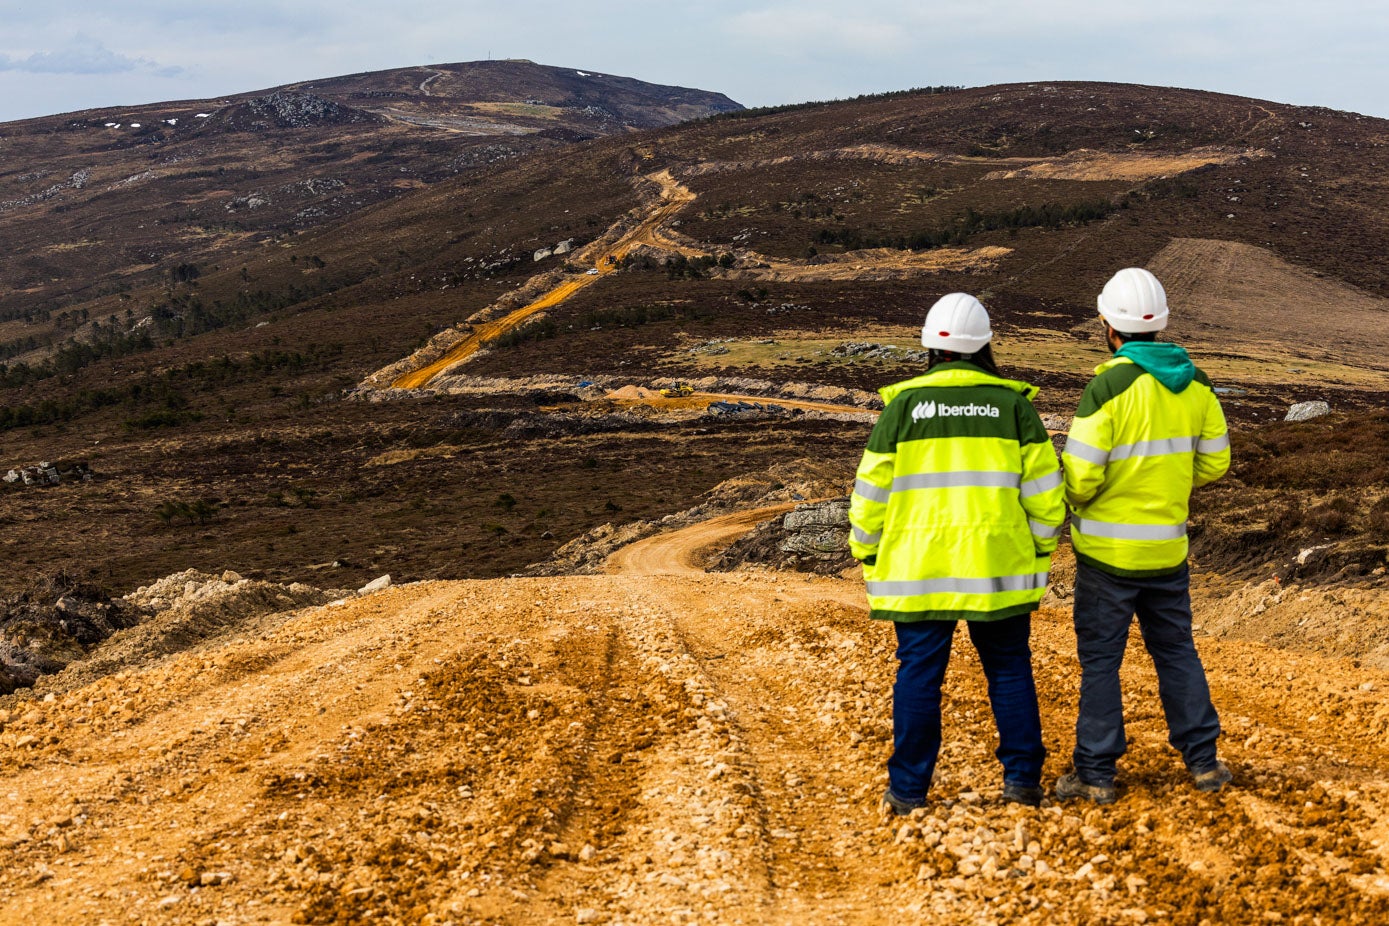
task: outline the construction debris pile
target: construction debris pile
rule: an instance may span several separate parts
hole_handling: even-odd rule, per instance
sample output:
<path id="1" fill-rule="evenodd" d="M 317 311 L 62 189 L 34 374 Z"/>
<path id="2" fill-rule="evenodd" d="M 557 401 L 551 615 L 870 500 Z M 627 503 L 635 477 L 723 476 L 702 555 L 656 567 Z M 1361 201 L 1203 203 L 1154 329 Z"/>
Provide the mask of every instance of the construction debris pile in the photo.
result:
<path id="1" fill-rule="evenodd" d="M 9 470 L 2 478 L 5 483 L 10 484 L 21 483 L 25 486 L 35 486 L 56 485 L 66 482 L 82 481 L 89 482 L 93 480 L 93 473 L 89 465 L 84 461 L 56 464 L 45 461 L 32 466 Z"/>
<path id="2" fill-rule="evenodd" d="M 104 590 L 64 572 L 41 578 L 29 588 L 0 602 L 0 694 L 9 694 L 20 688 L 31 687 L 40 676 L 59 671 L 72 662 L 82 658 L 95 646 L 117 631 L 134 625 L 140 618 L 139 610 L 119 599 L 112 599 Z"/>
<path id="3" fill-rule="evenodd" d="M 830 352 L 831 356 L 853 360 L 885 360 L 897 362 L 926 364 L 929 359 L 929 352 L 925 350 L 906 349 L 891 345 L 861 342 L 848 342 L 834 348 Z"/>
<path id="4" fill-rule="evenodd" d="M 758 413 L 762 415 L 779 416 L 793 414 L 793 411 L 774 403 L 739 401 L 718 401 L 711 403 L 708 407 L 708 412 L 711 416 L 720 417 L 735 415 L 745 415 L 749 413 Z"/>
<path id="5" fill-rule="evenodd" d="M 23 687 L 66 688 L 150 658 L 190 648 L 230 629 L 244 630 L 257 617 L 325 603 L 352 595 L 351 590 L 323 590 L 298 583 L 282 584 L 246 579 L 231 570 L 218 576 L 190 570 L 165 577 L 123 597 L 111 597 L 104 590 L 64 573 L 38 578 L 30 588 L 0 603 L 0 695 Z"/>

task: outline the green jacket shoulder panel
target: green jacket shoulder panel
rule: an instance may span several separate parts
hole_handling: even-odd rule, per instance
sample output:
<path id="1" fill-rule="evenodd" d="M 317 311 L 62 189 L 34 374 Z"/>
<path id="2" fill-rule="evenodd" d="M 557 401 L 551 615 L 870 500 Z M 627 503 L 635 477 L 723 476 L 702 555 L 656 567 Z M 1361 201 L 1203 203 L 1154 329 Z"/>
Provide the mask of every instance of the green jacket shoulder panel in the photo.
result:
<path id="1" fill-rule="evenodd" d="M 902 428 L 902 419 L 911 409 L 907 403 L 896 401 L 889 401 L 871 431 L 867 447 L 869 451 L 886 454 L 895 452 L 897 441 Z"/>
<path id="2" fill-rule="evenodd" d="M 1142 368 L 1125 358 L 1109 361 L 1097 368 L 1097 376 L 1086 386 L 1077 411 L 1076 416 L 1082 418 L 1091 416 L 1126 391 L 1141 377 L 1148 374 Z"/>
<path id="3" fill-rule="evenodd" d="M 1030 401 L 1017 402 L 1015 410 L 1017 417 L 1018 440 L 1022 444 L 1048 443 L 1051 437 L 1035 408 Z"/>

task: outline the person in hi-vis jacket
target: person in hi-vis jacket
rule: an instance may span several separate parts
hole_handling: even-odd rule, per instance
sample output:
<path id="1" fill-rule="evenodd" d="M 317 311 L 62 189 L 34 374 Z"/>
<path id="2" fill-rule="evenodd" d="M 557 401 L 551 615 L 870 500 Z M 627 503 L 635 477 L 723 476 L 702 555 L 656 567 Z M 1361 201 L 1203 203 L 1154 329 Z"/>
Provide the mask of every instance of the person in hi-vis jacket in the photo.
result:
<path id="1" fill-rule="evenodd" d="M 896 815 L 924 806 L 941 744 L 941 690 L 957 621 L 965 620 L 985 674 L 999 737 L 997 756 L 1003 767 L 1003 800 L 1036 806 L 1044 796 L 1040 784 L 1044 750 L 1030 653 L 1030 619 L 1045 591 L 1051 554 L 1064 519 L 1063 481 L 1049 435 L 1031 402 L 1037 387 L 999 377 L 990 346 L 992 334 L 987 310 L 973 296 L 953 292 L 933 304 L 921 333 L 929 358 L 926 374 L 880 390 L 886 406 L 873 430 L 857 474 L 850 510 L 852 554 L 862 562 L 872 618 L 894 622 L 899 664 L 893 695 L 894 750 L 888 762 L 889 786 L 883 801 Z"/>
<path id="2" fill-rule="evenodd" d="M 1209 380 L 1179 345 L 1154 340 L 1167 325 L 1169 310 L 1163 286 L 1147 269 L 1130 268 L 1119 271 L 1104 287 L 1097 304 L 1113 359 L 1099 366 L 1083 394 L 1062 455 L 1077 571 L 1074 593 L 1074 622 L 1082 674 L 1072 771 L 1058 779 L 1054 793 L 1061 800 L 1082 799 L 1105 805 L 1116 800 L 1116 762 L 1126 749 L 1119 671 L 1134 615 L 1154 665 L 1171 745 L 1180 752 L 1197 790 L 1218 791 L 1233 779 L 1230 770 L 1218 760 L 1216 743 L 1220 728 L 1203 667 L 1194 646 L 1189 588 L 1187 523 L 1190 492 L 1225 475 L 1230 465 L 1230 444 L 1223 412 Z"/>

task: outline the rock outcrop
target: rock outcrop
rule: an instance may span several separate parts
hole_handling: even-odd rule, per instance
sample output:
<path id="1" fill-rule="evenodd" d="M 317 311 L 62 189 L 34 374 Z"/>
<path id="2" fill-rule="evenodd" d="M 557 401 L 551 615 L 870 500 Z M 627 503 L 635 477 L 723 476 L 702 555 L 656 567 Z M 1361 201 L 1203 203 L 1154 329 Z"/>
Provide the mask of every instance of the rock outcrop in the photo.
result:
<path id="1" fill-rule="evenodd" d="M 854 564 L 848 545 L 848 520 L 849 498 L 842 497 L 801 505 L 783 516 L 765 522 L 720 554 L 710 567 L 711 571 L 728 572 L 747 565 L 761 566 L 827 575 L 837 574 Z"/>
<path id="2" fill-rule="evenodd" d="M 220 120 L 236 129 L 299 128 L 320 125 L 340 125 L 385 122 L 384 118 L 374 113 L 341 104 L 314 94 L 281 90 L 262 97 L 256 97 L 223 110 L 219 114 Z"/>
<path id="3" fill-rule="evenodd" d="M 1330 414 L 1331 410 L 1329 403 L 1322 401 L 1309 401 L 1295 404 L 1289 408 L 1284 420 L 1293 422 L 1304 421 Z"/>

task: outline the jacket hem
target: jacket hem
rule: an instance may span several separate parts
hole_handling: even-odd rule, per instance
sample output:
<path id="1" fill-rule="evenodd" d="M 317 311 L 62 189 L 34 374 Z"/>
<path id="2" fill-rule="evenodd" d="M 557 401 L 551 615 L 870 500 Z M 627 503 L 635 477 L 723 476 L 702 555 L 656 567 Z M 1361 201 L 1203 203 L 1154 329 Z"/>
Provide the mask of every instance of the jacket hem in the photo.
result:
<path id="1" fill-rule="evenodd" d="M 1103 562 L 1078 551 L 1074 551 L 1076 559 L 1091 567 L 1111 575 L 1126 578 L 1153 578 L 1174 575 L 1180 572 L 1186 564 L 1185 559 L 1175 565 L 1151 569 L 1136 570 L 1122 568 Z"/>
<path id="2" fill-rule="evenodd" d="M 942 620 L 995 621 L 1033 612 L 1038 608 L 1040 602 L 1028 602 L 990 611 L 966 610 L 930 610 L 906 612 L 877 609 L 872 609 L 870 615 L 872 619 L 908 623 L 930 620 Z"/>

